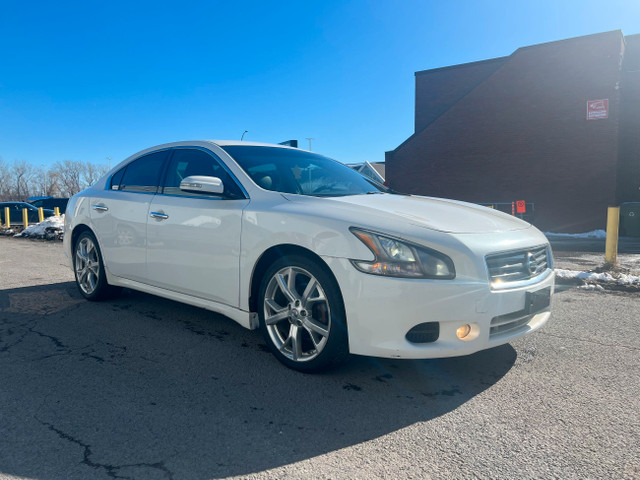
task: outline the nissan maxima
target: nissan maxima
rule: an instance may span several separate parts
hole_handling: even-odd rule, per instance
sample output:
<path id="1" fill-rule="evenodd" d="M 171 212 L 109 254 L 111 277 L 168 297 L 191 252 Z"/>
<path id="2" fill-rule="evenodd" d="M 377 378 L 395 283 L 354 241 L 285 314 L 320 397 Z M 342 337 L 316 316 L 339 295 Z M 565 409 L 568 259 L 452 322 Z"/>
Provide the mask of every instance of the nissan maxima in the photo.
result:
<path id="1" fill-rule="evenodd" d="M 318 154 L 286 146 L 234 141 L 190 141 L 155 146 L 129 157 L 86 190 L 72 197 L 66 211 L 64 245 L 80 292 L 88 301 L 109 298 L 125 287 L 219 312 L 249 329 L 259 329 L 273 354 L 286 366 L 305 372 L 316 372 L 334 366 L 353 354 L 393 358 L 421 359 L 465 355 L 503 344 L 539 328 L 550 318 L 550 301 L 555 285 L 550 245 L 541 231 L 513 216 L 465 202 L 396 193 L 338 162 Z"/>

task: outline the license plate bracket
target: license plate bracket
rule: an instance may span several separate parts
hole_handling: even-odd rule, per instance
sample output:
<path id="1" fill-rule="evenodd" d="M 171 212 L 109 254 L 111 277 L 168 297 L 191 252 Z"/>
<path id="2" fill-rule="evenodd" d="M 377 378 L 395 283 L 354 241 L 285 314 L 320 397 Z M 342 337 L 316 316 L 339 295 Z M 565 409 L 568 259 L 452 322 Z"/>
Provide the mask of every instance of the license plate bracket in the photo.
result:
<path id="1" fill-rule="evenodd" d="M 546 309 L 550 306 L 551 294 L 551 287 L 533 292 L 526 292 L 525 303 L 525 310 L 526 314 L 534 314 Z"/>

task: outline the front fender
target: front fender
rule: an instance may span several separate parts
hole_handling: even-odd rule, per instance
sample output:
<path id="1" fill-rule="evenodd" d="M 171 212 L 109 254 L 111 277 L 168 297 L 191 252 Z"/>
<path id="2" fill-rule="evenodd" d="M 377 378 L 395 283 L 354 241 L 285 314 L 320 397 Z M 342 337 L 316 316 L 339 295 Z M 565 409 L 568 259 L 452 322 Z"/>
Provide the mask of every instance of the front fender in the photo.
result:
<path id="1" fill-rule="evenodd" d="M 292 245 L 309 250 L 321 257 L 329 257 L 368 260 L 373 260 L 373 253 L 349 231 L 350 224 L 339 220 L 327 219 L 296 214 L 284 214 L 280 211 L 276 212 L 266 210 L 246 212 L 243 216 L 242 235 L 240 263 L 240 309 L 249 310 L 249 294 L 251 290 L 251 280 L 254 267 L 265 252 L 274 246 L 283 245 Z"/>

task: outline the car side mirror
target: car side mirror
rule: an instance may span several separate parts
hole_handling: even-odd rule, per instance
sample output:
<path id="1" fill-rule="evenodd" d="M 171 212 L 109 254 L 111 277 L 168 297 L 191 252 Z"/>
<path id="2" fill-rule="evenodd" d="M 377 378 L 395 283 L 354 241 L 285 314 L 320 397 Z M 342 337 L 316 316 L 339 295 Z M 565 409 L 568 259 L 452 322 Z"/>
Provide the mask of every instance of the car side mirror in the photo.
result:
<path id="1" fill-rule="evenodd" d="M 183 191 L 195 193 L 207 193 L 220 195 L 224 193 L 224 186 L 222 181 L 219 177 L 203 176 L 188 176 L 181 181 L 180 188 Z"/>

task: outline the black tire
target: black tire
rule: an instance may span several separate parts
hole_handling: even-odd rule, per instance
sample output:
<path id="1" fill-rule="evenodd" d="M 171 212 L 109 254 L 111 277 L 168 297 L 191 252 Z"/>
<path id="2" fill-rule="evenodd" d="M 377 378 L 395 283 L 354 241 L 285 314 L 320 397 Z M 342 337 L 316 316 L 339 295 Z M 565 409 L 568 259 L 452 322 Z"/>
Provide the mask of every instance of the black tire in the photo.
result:
<path id="1" fill-rule="evenodd" d="M 93 233 L 88 230 L 80 234 L 73 247 L 73 268 L 77 287 L 82 295 L 88 300 L 93 301 L 97 301 L 111 298 L 117 295 L 121 292 L 121 287 L 115 287 L 108 284 L 106 277 L 102 255 L 96 238 Z"/>
<path id="2" fill-rule="evenodd" d="M 299 255 L 288 255 L 279 259 L 270 266 L 263 277 L 259 291 L 258 308 L 261 332 L 269 348 L 279 361 L 288 367 L 306 373 L 314 373 L 332 368 L 343 362 L 349 357 L 348 348 L 348 340 L 344 306 L 341 294 L 335 279 L 313 260 Z"/>

